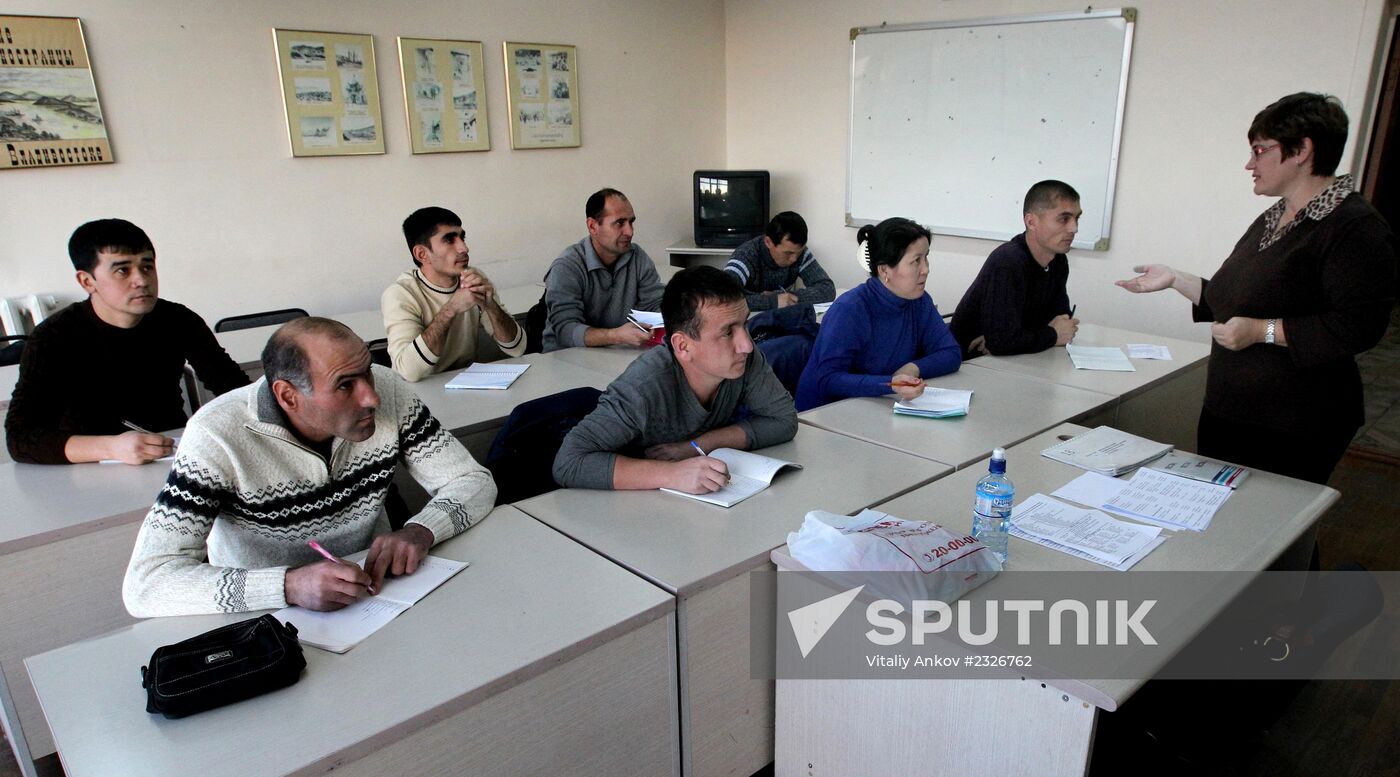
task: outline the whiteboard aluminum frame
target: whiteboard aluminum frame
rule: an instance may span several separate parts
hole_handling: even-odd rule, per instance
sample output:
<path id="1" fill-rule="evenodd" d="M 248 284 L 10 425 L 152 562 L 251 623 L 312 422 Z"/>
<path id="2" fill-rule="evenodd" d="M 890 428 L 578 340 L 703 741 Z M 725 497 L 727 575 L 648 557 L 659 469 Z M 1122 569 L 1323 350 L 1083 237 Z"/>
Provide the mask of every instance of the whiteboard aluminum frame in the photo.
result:
<path id="1" fill-rule="evenodd" d="M 1080 20 L 1100 18 L 1125 18 L 1124 44 L 1105 202 L 1100 239 L 1094 243 L 1077 241 L 1071 244 L 1073 248 L 1102 251 L 1109 249 L 1110 228 L 1116 191 L 1117 170 L 1120 152 L 1129 71 L 1137 9 L 1126 7 L 1093 11 L 1037 14 L 900 24 L 850 28 L 850 88 L 848 118 L 848 146 L 845 207 L 846 226 L 856 228 L 877 223 L 867 219 L 855 219 L 852 214 L 853 166 L 855 135 L 856 40 L 861 35 L 934 29 Z M 1007 240 L 1007 235 L 979 230 L 939 227 L 931 230 L 937 234 L 995 240 Z"/>

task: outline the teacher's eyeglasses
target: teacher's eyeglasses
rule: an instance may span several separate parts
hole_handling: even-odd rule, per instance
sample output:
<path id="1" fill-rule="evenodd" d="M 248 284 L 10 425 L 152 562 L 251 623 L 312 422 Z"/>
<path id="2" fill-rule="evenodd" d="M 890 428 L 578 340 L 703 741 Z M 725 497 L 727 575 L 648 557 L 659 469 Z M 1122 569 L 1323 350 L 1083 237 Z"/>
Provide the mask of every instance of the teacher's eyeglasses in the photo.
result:
<path id="1" fill-rule="evenodd" d="M 1274 143 L 1269 145 L 1257 144 L 1250 147 L 1252 158 L 1257 161 L 1266 153 L 1271 150 L 1280 146 L 1280 143 Z"/>

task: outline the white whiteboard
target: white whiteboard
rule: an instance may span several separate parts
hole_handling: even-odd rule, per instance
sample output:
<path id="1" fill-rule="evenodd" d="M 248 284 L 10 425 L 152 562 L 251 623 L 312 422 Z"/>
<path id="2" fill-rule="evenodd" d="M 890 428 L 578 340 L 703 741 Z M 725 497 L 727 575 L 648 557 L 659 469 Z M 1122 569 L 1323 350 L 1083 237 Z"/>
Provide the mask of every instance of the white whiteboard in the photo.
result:
<path id="1" fill-rule="evenodd" d="M 1021 204 L 1027 190 L 1038 180 L 1060 179 L 1079 191 L 1084 212 L 1074 247 L 1107 250 L 1135 13 L 1132 8 L 1101 11 L 860 28 L 852 30 L 851 106 L 846 211 L 848 227 L 877 222 L 892 216 L 905 216 L 926 225 L 935 233 L 1005 240 L 1023 231 Z"/>

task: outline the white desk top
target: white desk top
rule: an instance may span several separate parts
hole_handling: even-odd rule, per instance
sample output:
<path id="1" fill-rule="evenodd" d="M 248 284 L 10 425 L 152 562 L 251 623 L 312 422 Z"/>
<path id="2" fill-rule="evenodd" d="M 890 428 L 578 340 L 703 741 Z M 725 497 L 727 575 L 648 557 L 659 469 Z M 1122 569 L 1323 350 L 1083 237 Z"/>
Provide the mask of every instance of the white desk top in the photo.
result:
<path id="1" fill-rule="evenodd" d="M 146 713 L 137 671 L 155 648 L 249 616 L 245 614 L 151 619 L 100 637 L 25 659 L 69 776 L 116 774 L 230 776 L 325 772 L 500 693 L 611 640 L 675 611 L 675 599 L 506 505 L 468 532 L 435 548 L 434 554 L 471 562 L 470 566 L 366 641 L 342 656 L 306 647 L 307 671 L 295 686 L 177 721 Z"/>
<path id="2" fill-rule="evenodd" d="M 234 361 L 244 368 L 260 364 L 261 353 L 269 337 L 281 324 L 216 333 L 216 339 Z M 381 311 L 377 309 L 336 314 L 325 316 L 345 324 L 366 342 L 386 337 Z"/>
<path id="3" fill-rule="evenodd" d="M 0 556 L 142 518 L 163 486 L 170 471 L 170 462 L 156 462 L 139 466 L 112 464 L 41 465 L 7 462 L 0 465 L 0 502 L 3 506 L 3 518 L 0 522 Z"/>
<path id="4" fill-rule="evenodd" d="M 585 347 L 569 348 L 551 352 L 550 356 L 564 363 L 617 376 L 648 349 L 621 345 L 601 347 Z"/>
<path id="5" fill-rule="evenodd" d="M 687 597 L 764 562 L 772 549 L 784 543 L 788 532 L 797 530 L 808 510 L 820 509 L 849 514 L 950 472 L 947 466 L 801 424 L 794 440 L 759 452 L 805 465 L 803 470 L 783 469 L 768 489 L 728 509 L 658 491 L 621 491 L 562 489 L 517 503 L 518 508 L 671 592 Z"/>
<path id="6" fill-rule="evenodd" d="M 895 396 L 851 398 L 806 411 L 798 416 L 803 423 L 960 468 L 989 456 L 993 448 L 1010 446 L 1059 423 L 1085 415 L 1117 401 L 1107 395 L 1024 377 L 1013 373 L 990 370 L 966 362 L 959 372 L 929 380 L 929 386 L 974 391 L 969 415 L 955 418 L 933 419 L 897 415 L 892 412 Z"/>
<path id="7" fill-rule="evenodd" d="M 971 362 L 978 367 L 1012 372 L 1025 376 L 1124 398 L 1135 395 L 1164 382 L 1203 362 L 1209 356 L 1210 344 L 1152 335 L 1093 324 L 1081 324 L 1073 344 L 1088 346 L 1116 346 L 1127 352 L 1127 343 L 1158 344 L 1168 346 L 1173 360 L 1131 359 L 1136 372 L 1121 372 L 1076 370 L 1064 348 L 1054 347 L 1038 353 L 1009 356 L 981 356 Z"/>
<path id="8" fill-rule="evenodd" d="M 1257 571 L 1265 569 L 1295 540 L 1303 534 L 1340 496 L 1334 489 L 1255 470 L 1218 511 L 1207 532 L 1166 532 L 1168 539 L 1125 574 L 1159 571 Z M 985 467 L 973 466 L 876 506 L 877 510 L 902 518 L 934 520 L 957 532 L 970 529 L 975 482 L 985 473 Z M 1036 493 L 1048 494 L 1082 474 L 1082 470 L 1043 457 L 1039 453 L 1057 442 L 1061 436 L 1072 436 L 1088 429 L 1065 423 L 1007 450 L 1007 474 L 1016 485 L 1018 503 Z M 1009 540 L 1009 571 L 1105 571 L 1102 567 L 1012 536 Z M 1055 685 L 1105 709 L 1114 709 L 1142 683 L 1138 680 L 1057 681 Z M 1228 598 L 1200 604 L 1198 628 L 1204 626 L 1230 602 Z M 996 598 L 996 579 L 977 591 L 978 595 Z M 1194 635 L 1195 630 L 1182 630 L 1183 640 Z"/>
<path id="9" fill-rule="evenodd" d="M 499 426 L 519 404 L 570 389 L 585 386 L 603 389 L 623 370 L 615 357 L 588 358 L 593 354 L 584 353 L 567 360 L 556 357 L 565 351 L 547 354 L 535 353 L 494 363 L 514 364 L 527 363 L 532 366 L 506 390 L 448 390 L 443 387 L 460 369 L 438 374 L 410 385 L 442 426 L 458 435 Z M 595 352 L 607 349 L 581 349 L 570 350 Z"/>

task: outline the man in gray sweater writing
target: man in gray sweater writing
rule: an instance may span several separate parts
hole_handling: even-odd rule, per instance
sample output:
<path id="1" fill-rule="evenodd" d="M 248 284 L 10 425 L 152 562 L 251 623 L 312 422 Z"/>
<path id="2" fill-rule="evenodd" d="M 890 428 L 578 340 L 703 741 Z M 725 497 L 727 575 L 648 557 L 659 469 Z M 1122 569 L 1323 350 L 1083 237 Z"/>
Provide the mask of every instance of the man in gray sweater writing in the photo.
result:
<path id="1" fill-rule="evenodd" d="M 705 454 L 720 447 L 747 450 L 770 446 L 793 439 L 798 425 L 793 402 L 744 328 L 748 312 L 742 288 L 733 276 L 713 267 L 701 266 L 681 271 L 667 285 L 660 305 L 668 340 L 640 356 L 607 388 L 596 409 L 567 434 L 553 465 L 554 480 L 567 487 L 607 489 L 652 489 L 667 487 L 691 493 L 710 493 L 724 486 L 729 477 L 724 463 Z M 735 418 L 740 405 L 748 409 L 741 421 Z"/>

